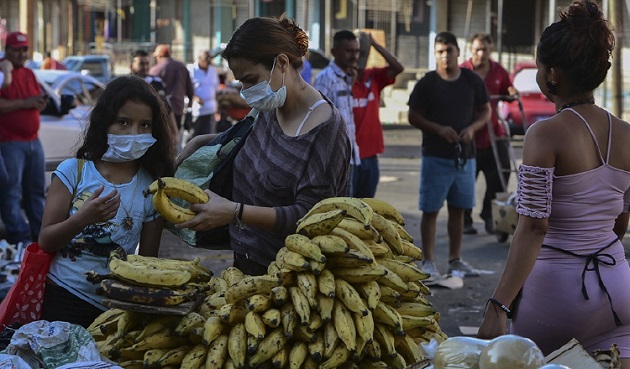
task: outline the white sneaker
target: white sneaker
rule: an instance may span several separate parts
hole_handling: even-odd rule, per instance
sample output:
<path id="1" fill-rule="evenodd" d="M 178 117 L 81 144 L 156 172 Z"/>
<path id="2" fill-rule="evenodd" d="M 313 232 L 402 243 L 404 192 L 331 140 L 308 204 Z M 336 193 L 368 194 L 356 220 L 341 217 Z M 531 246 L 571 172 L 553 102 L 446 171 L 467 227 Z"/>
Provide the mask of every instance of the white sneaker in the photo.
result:
<path id="1" fill-rule="evenodd" d="M 440 280 L 442 277 L 441 273 L 438 271 L 435 262 L 434 262 L 430 260 L 424 260 L 422 263 L 421 270 L 424 272 L 429 274 L 430 276 L 429 278 L 425 280 L 425 282 L 429 282 L 436 281 Z"/>
<path id="2" fill-rule="evenodd" d="M 449 262 L 448 273 L 454 275 L 462 277 L 476 277 L 480 275 L 479 271 L 466 262 L 460 259 L 454 259 Z"/>

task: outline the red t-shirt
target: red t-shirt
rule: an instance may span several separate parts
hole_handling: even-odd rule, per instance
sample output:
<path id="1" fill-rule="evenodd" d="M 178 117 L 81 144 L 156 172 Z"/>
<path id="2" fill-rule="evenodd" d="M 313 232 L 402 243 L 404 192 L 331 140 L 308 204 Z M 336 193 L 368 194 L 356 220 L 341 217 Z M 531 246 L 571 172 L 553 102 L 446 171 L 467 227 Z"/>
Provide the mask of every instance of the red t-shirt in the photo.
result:
<path id="1" fill-rule="evenodd" d="M 37 138 L 40 122 L 40 112 L 36 109 L 20 109 L 5 113 L 0 114 L 0 141 L 32 141 Z M 0 99 L 17 100 L 42 95 L 41 90 L 33 72 L 29 68 L 23 67 L 18 67 L 13 70 L 12 75 L 12 83 L 7 87 L 0 89 Z"/>
<path id="2" fill-rule="evenodd" d="M 509 95 L 508 89 L 512 84 L 508 72 L 498 63 L 491 60 L 490 69 L 486 75 L 484 81 L 489 95 Z M 491 119 L 494 131 L 496 137 L 502 137 L 506 134 L 503 126 L 498 121 L 498 117 L 496 112 L 498 103 L 497 99 L 491 99 L 492 116 Z M 475 136 L 476 146 L 479 149 L 485 149 L 491 147 L 487 126 L 484 126 L 483 128 L 477 131 Z M 471 59 L 470 59 L 463 62 L 460 67 L 474 70 L 474 69 Z"/>
<path id="3" fill-rule="evenodd" d="M 381 124 L 379 117 L 380 99 L 381 92 L 385 86 L 395 83 L 395 78 L 388 79 L 388 67 L 383 68 L 378 68 L 366 69 L 363 74 L 363 81 L 355 81 L 352 87 L 353 103 L 353 113 L 356 130 L 356 141 L 359 148 L 360 158 L 368 158 L 379 154 L 384 151 L 384 142 Z"/>

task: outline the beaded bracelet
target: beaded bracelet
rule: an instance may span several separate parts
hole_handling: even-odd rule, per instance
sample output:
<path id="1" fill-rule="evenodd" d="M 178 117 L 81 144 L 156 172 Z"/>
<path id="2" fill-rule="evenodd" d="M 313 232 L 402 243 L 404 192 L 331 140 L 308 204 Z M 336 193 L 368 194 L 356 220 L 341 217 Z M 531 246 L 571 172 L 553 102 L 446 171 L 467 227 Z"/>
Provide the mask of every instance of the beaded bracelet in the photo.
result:
<path id="1" fill-rule="evenodd" d="M 492 303 L 497 317 L 499 317 L 498 310 L 497 312 L 496 307 L 498 307 L 507 314 L 508 317 L 512 316 L 511 315 L 511 311 L 508 307 L 497 300 L 493 298 L 489 298 L 486 304 L 486 307 L 488 303 Z"/>

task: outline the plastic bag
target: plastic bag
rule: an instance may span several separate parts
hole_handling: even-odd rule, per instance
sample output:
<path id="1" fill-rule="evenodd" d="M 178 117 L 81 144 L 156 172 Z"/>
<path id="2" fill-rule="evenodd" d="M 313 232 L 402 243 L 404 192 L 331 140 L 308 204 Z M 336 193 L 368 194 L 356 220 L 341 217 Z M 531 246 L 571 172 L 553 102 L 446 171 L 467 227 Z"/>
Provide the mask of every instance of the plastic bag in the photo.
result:
<path id="1" fill-rule="evenodd" d="M 491 340 L 482 351 L 479 357 L 479 369 L 500 369 L 504 368 L 519 369 L 538 369 L 545 364 L 545 358 L 542 352 L 532 340 L 527 338 L 515 335 L 504 335 Z"/>
<path id="2" fill-rule="evenodd" d="M 459 336 L 452 337 L 439 344 L 435 352 L 434 365 L 434 369 L 479 369 L 479 358 L 482 351 L 489 341 L 471 337 Z M 513 368 L 505 366 L 505 368 Z"/>
<path id="3" fill-rule="evenodd" d="M 31 243 L 26 249 L 20 268 L 17 280 L 11 288 L 0 305 L 0 328 L 2 329 L 17 322 L 23 325 L 31 322 L 40 319 L 42 314 L 44 293 L 48 271 L 52 260 L 56 254 L 52 253 L 46 253 L 40 249 L 38 243 Z"/>

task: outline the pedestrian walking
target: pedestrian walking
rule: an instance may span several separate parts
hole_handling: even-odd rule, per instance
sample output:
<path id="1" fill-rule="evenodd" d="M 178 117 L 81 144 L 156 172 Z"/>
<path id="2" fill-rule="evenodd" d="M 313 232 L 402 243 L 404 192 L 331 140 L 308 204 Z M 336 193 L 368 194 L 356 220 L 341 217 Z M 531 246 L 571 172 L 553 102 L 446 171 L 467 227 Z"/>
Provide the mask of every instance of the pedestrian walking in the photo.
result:
<path id="1" fill-rule="evenodd" d="M 217 133 L 217 122 L 215 118 L 217 111 L 217 100 L 216 95 L 219 88 L 219 77 L 212 63 L 212 57 L 208 50 L 199 52 L 197 60 L 189 69 L 190 75 L 194 88 L 194 92 L 192 109 L 193 129 L 193 136 L 197 136 L 202 134 Z"/>

